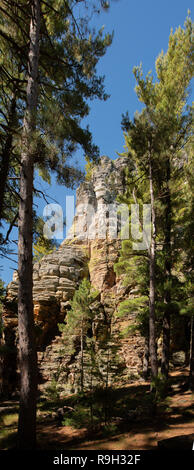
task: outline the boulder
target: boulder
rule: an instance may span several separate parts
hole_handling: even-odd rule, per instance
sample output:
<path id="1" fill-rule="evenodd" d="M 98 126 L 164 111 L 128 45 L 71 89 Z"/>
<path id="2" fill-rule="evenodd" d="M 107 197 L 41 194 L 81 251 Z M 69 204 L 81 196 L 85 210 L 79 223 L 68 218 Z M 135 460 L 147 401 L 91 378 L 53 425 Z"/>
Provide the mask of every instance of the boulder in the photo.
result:
<path id="1" fill-rule="evenodd" d="M 184 366 L 186 361 L 186 355 L 184 351 L 177 351 L 172 354 L 172 362 L 174 366 Z"/>

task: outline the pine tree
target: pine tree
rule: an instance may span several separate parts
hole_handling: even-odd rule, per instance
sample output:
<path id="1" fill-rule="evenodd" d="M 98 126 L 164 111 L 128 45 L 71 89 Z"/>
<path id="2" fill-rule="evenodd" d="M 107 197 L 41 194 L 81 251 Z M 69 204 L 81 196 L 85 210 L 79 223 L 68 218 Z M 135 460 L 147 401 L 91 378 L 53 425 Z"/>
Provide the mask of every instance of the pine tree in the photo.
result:
<path id="1" fill-rule="evenodd" d="M 23 102 L 25 94 L 26 83 L 25 79 L 27 50 L 25 43 L 27 43 L 29 20 L 29 5 L 25 10 L 26 23 L 24 20 L 24 13 L 22 18 L 23 5 L 21 1 L 20 4 L 1 1 L 1 16 L 0 27 L 1 49 L 0 74 L 1 83 L 0 100 L 0 132 L 1 136 L 0 149 L 0 169 L 1 177 L 0 200 L 0 221 L 3 219 L 11 223 L 17 219 L 18 215 L 18 203 L 19 199 L 18 192 L 18 183 L 21 141 L 21 121 L 23 117 Z M 21 14 L 18 16 L 19 10 Z M 12 22 L 9 18 L 13 18 Z M 21 24 L 21 28 L 17 27 Z"/>
<path id="2" fill-rule="evenodd" d="M 126 200 L 128 204 L 133 201 L 133 203 L 141 202 L 150 203 L 151 207 L 151 236 L 150 245 L 147 239 L 147 250 L 138 253 L 134 252 L 134 257 L 147 257 L 149 268 L 149 348 L 152 378 L 157 377 L 158 372 L 156 342 L 156 320 L 155 318 L 156 296 L 155 292 L 156 288 L 155 284 L 156 256 L 156 228 L 155 183 L 154 176 L 156 169 L 156 155 L 158 151 L 159 140 L 157 133 L 153 128 L 152 124 L 146 111 L 143 110 L 141 114 L 136 113 L 133 123 L 123 119 L 123 125 L 127 132 L 126 139 L 127 153 L 129 156 L 129 163 L 134 169 L 131 174 L 128 171 L 128 183 L 129 185 L 128 194 L 131 189 L 132 195 L 131 201 L 129 194 Z M 132 249 L 132 244 L 130 240 L 128 248 Z M 129 251 L 129 256 L 133 256 L 133 251 Z M 127 242 L 123 242 L 123 247 L 127 246 Z M 137 193 L 139 197 L 138 200 Z M 138 275 L 136 270 L 137 277 Z"/>
<path id="3" fill-rule="evenodd" d="M 110 393 L 116 382 L 117 385 L 125 367 L 123 359 L 120 357 L 121 345 L 120 340 L 120 336 L 113 331 L 113 326 L 115 315 L 111 315 L 113 316 L 109 320 L 109 328 L 107 338 L 96 353 L 95 358 L 95 366 L 96 390 L 101 394 L 101 398 L 103 407 L 104 421 L 105 426 L 107 425 L 111 416 L 111 411 L 113 404 L 110 399 Z"/>
<path id="4" fill-rule="evenodd" d="M 40 5 L 40 0 L 34 0 L 32 7 L 29 38 L 30 42 L 28 58 L 27 95 L 26 109 L 23 124 L 22 147 L 21 155 L 20 178 L 19 225 L 18 248 L 18 321 L 19 343 L 20 373 L 21 380 L 20 393 L 20 406 L 18 430 L 18 448 L 35 448 L 36 442 L 36 405 L 37 383 L 37 363 L 34 333 L 34 321 L 33 308 L 32 285 L 33 266 L 32 261 L 33 218 L 32 214 L 33 180 L 33 159 L 32 140 L 36 125 L 36 115 L 38 95 L 38 75 L 39 53 L 40 27 L 41 16 Z"/>
<path id="5" fill-rule="evenodd" d="M 5 295 L 5 290 L 4 283 L 0 278 L 0 340 L 1 338 L 3 328 L 2 321 L 2 309 L 3 305 L 2 300 L 4 299 Z"/>
<path id="6" fill-rule="evenodd" d="M 190 352 L 189 365 L 190 369 L 189 376 L 189 387 L 192 391 L 194 388 L 194 341 L 193 334 L 194 336 L 193 319 L 193 295 L 194 275 L 193 270 L 194 262 L 193 255 L 194 253 L 193 238 L 194 223 L 193 218 L 194 203 L 193 188 L 194 181 L 193 160 L 193 140 L 186 145 L 185 151 L 187 156 L 187 160 L 182 167 L 182 175 L 180 180 L 179 193 L 179 200 L 176 207 L 176 215 L 177 229 L 175 233 L 175 241 L 177 253 L 176 262 L 176 269 L 179 275 L 180 280 L 179 293 L 179 308 L 180 314 L 185 315 L 190 318 Z"/>
<path id="7" fill-rule="evenodd" d="M 161 54 L 156 62 L 157 81 L 154 83 L 150 72 L 144 80 L 141 67 L 136 67 L 134 71 L 137 83 L 137 95 L 144 104 L 145 108 L 139 115 L 137 113 L 132 123 L 125 115 L 123 123 L 128 135 L 127 146 L 127 153 L 134 152 L 137 175 L 140 179 L 144 170 L 144 178 L 149 182 L 152 217 L 152 236 L 149 256 L 150 272 L 150 345 L 152 352 L 150 350 L 150 359 L 153 360 L 152 373 L 154 377 L 157 371 L 155 345 L 155 313 L 156 255 L 156 247 L 159 253 L 159 264 L 163 265 L 164 275 L 160 274 L 163 281 L 163 339 L 162 372 L 168 378 L 170 335 L 170 316 L 173 308 L 172 287 L 174 280 L 172 273 L 173 250 L 172 241 L 174 209 L 173 205 L 175 200 L 176 186 L 179 175 L 177 169 L 183 157 L 183 148 L 191 133 L 191 110 L 185 106 L 188 95 L 188 88 L 192 75 L 192 24 L 190 18 L 188 18 L 183 29 L 179 27 L 174 34 L 171 32 L 167 54 Z M 156 235 L 158 238 L 156 245 Z"/>
<path id="8" fill-rule="evenodd" d="M 86 278 L 81 283 L 79 287 L 75 292 L 73 299 L 70 303 L 71 303 L 71 310 L 69 310 L 65 319 L 65 325 L 59 325 L 60 331 L 62 332 L 63 336 L 66 346 L 66 350 L 72 355 L 75 351 L 75 347 L 76 339 L 79 343 L 80 361 L 80 388 L 82 393 L 84 390 L 84 374 L 85 364 L 84 355 L 87 349 L 87 344 L 86 340 L 88 332 L 91 327 L 94 313 L 90 307 L 98 295 L 97 291 L 93 289 L 90 283 Z"/>
<path id="9" fill-rule="evenodd" d="M 104 91 L 103 78 L 97 76 L 96 65 L 100 57 L 104 55 L 112 40 L 112 36 L 108 34 L 104 36 L 102 29 L 97 33 L 89 28 L 90 8 L 96 10 L 100 2 L 91 2 L 90 7 L 84 0 L 83 5 L 85 9 L 82 18 L 77 19 L 79 6 L 68 1 L 62 2 L 55 0 L 41 3 L 41 26 L 39 60 L 39 95 L 37 113 L 36 131 L 33 135 L 34 146 L 33 151 L 34 166 L 42 177 L 50 181 L 50 172 L 54 171 L 59 182 L 71 187 L 83 175 L 68 161 L 79 144 L 91 160 L 98 157 L 99 151 L 92 141 L 92 136 L 88 128 L 82 128 L 81 119 L 89 114 L 89 100 L 95 98 L 106 100 L 107 96 Z M 11 224 L 17 213 L 12 213 L 13 203 L 10 205 L 10 198 L 15 198 L 15 205 L 18 206 L 19 199 L 18 190 L 21 141 L 21 123 L 24 117 L 26 97 L 27 62 L 29 38 L 29 27 L 31 11 L 31 2 L 25 7 L 25 1 L 18 2 L 1 0 L 1 15 L 0 36 L 2 41 L 0 74 L 2 82 L 1 98 L 1 117 L 0 126 L 2 130 L 1 172 L 2 182 L 0 197 L 1 216 Z M 14 125 L 12 116 L 13 104 L 15 108 Z"/>
<path id="10" fill-rule="evenodd" d="M 33 334 L 34 336 L 32 293 L 32 245 L 33 213 L 32 209 L 34 185 L 33 180 L 34 170 L 37 166 L 43 175 L 49 178 L 49 171 L 55 171 L 59 182 L 71 186 L 79 174 L 70 166 L 66 163 L 67 159 L 76 150 L 78 143 L 90 157 L 99 155 L 97 149 L 92 143 L 92 136 L 88 129 L 82 129 L 80 121 L 90 111 L 86 100 L 96 97 L 103 99 L 108 98 L 104 92 L 103 79 L 96 74 L 96 65 L 99 59 L 105 52 L 112 39 L 110 35 L 103 36 L 102 30 L 97 33 L 89 31 L 88 22 L 88 16 L 77 21 L 74 13 L 72 1 L 49 0 L 45 3 L 38 0 L 32 0 L 27 4 L 23 1 L 3 0 L 1 9 L 2 15 L 2 23 L 0 33 L 5 42 L 4 55 L 4 66 L 8 58 L 8 67 L 10 67 L 10 50 L 14 49 L 14 64 L 16 65 L 10 78 L 12 84 L 18 81 L 18 69 L 22 75 L 22 98 L 17 96 L 22 112 L 19 120 L 24 122 L 20 133 L 21 143 L 21 155 L 19 159 L 19 170 L 20 192 L 18 197 L 19 205 L 18 215 L 19 219 L 19 252 L 18 272 L 19 276 L 18 313 L 20 353 L 21 385 L 21 399 L 19 423 L 19 448 L 31 448 L 35 447 L 36 401 L 36 355 Z M 9 177 L 11 159 L 10 158 L 6 169 L 3 162 L 4 182 Z M 3 190 L 1 199 L 6 198 Z M 10 70 L 5 68 L 5 74 Z"/>
<path id="11" fill-rule="evenodd" d="M 58 244 L 55 240 L 51 239 L 51 240 L 44 237 L 43 230 L 44 226 L 44 222 L 42 218 L 40 217 L 36 217 L 35 220 L 35 230 L 33 238 L 33 263 L 41 260 L 43 256 L 44 256 L 51 253 L 58 248 Z"/>

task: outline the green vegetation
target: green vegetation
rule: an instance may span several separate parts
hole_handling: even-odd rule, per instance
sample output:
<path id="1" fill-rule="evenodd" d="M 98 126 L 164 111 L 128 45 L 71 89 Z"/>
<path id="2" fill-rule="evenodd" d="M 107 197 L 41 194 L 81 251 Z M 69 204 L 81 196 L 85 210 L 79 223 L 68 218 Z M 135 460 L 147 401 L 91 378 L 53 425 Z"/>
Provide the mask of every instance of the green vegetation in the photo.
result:
<path id="1" fill-rule="evenodd" d="M 131 288 L 136 287 L 136 297 L 131 297 L 119 305 L 119 311 L 121 315 L 131 311 L 136 312 L 140 330 L 146 339 L 149 335 L 149 350 L 151 366 L 152 384 L 158 381 L 158 361 L 156 343 L 162 327 L 163 345 L 161 363 L 161 370 L 165 382 L 168 378 L 171 331 L 171 319 L 173 315 L 181 313 L 182 303 L 188 305 L 188 314 L 192 303 L 188 279 L 193 278 L 191 265 L 186 268 L 185 261 L 190 254 L 192 242 L 188 240 L 187 232 L 193 225 L 190 212 L 193 205 L 193 198 L 190 187 L 190 176 L 193 158 L 191 151 L 193 135 L 192 130 L 193 119 L 192 112 L 192 107 L 187 104 L 189 86 L 193 76 L 192 47 L 193 24 L 188 16 L 184 28 L 179 27 L 175 32 L 170 34 L 168 49 L 165 55 L 162 51 L 156 61 L 156 73 L 157 79 L 155 83 L 151 72 L 144 78 L 141 66 L 133 68 L 137 84 L 136 88 L 137 96 L 144 106 L 143 110 L 135 115 L 133 122 L 129 120 L 128 115 L 124 116 L 122 123 L 125 134 L 125 144 L 126 150 L 124 155 L 128 157 L 129 164 L 126 171 L 127 189 L 126 194 L 119 200 L 128 204 L 151 204 L 151 242 L 141 250 L 134 249 L 133 239 L 123 241 L 120 259 L 115 268 L 117 274 L 124 274 L 124 284 Z M 140 222 L 141 232 L 143 237 L 143 221 L 140 215 Z"/>
<path id="2" fill-rule="evenodd" d="M 39 217 L 39 218 L 36 219 L 35 230 L 34 236 L 33 251 L 33 261 L 36 262 L 40 261 L 42 257 L 48 254 L 51 254 L 53 251 L 57 249 L 58 243 L 53 240 L 48 239 L 44 237 L 43 233 L 43 229 L 44 223 L 43 219 Z"/>
<path id="3" fill-rule="evenodd" d="M 44 421 L 44 410 L 48 412 L 44 422 L 52 420 L 66 428 L 83 429 L 101 436 L 115 435 L 133 422 L 149 423 L 160 415 L 165 416 L 169 402 L 168 394 L 173 393 L 169 370 L 171 353 L 181 318 L 185 318 L 187 329 L 182 347 L 189 357 L 189 384 L 184 380 L 180 387 L 194 389 L 194 384 L 193 237 L 194 182 L 193 161 L 193 108 L 189 103 L 189 89 L 193 75 L 193 25 L 189 16 L 183 27 L 171 32 L 167 52 L 159 55 L 155 64 L 156 80 L 150 71 L 144 78 L 142 66 L 134 68 L 137 96 L 144 107 L 130 120 L 127 113 L 122 120 L 125 142 L 125 161 L 126 191 L 117 201 L 128 205 L 149 204 L 151 211 L 151 231 L 149 240 L 142 212 L 139 221 L 131 215 L 129 222 L 133 229 L 128 240 L 123 241 L 115 272 L 125 288 L 124 301 L 119 296 L 120 283 L 115 294 L 114 275 L 110 290 L 106 297 L 108 281 L 101 295 L 86 278 L 77 286 L 72 300 L 64 302 L 60 314 L 66 313 L 64 322 L 58 325 L 63 341 L 63 355 L 76 364 L 72 374 L 72 396 L 61 396 L 60 379 L 64 368 L 59 366 L 38 405 L 38 424 Z M 81 10 L 75 10 L 80 2 L 54 0 L 40 1 L 2 0 L 0 27 L 1 47 L 0 74 L 2 86 L 0 92 L 0 221 L 8 223 L 7 234 L 0 236 L 0 250 L 5 256 L 13 227 L 18 228 L 18 320 L 19 366 L 21 382 L 20 404 L 6 412 L 3 407 L 0 411 L 0 423 L 3 427 L 0 436 L 3 448 L 16 447 L 16 429 L 18 425 L 18 449 L 36 449 L 37 356 L 34 331 L 41 333 L 43 322 L 45 337 L 50 326 L 41 320 L 35 328 L 33 305 L 33 263 L 57 249 L 57 244 L 43 237 L 43 220 L 35 217 L 33 209 L 33 195 L 44 194 L 34 186 L 34 175 L 36 171 L 43 180 L 50 184 L 53 173 L 59 183 L 71 188 L 84 176 L 69 161 L 79 145 L 86 156 L 85 180 L 91 182 L 93 169 L 99 157 L 98 147 L 93 144 L 91 132 L 80 123 L 89 113 L 89 99 L 98 98 L 105 101 L 104 78 L 97 75 L 97 63 L 112 43 L 112 35 L 90 29 L 89 21 L 96 9 L 96 2 L 84 1 Z M 125 365 L 119 354 L 124 339 L 138 331 L 145 340 L 142 376 L 149 382 L 120 387 L 120 381 Z M 0 346 L 5 355 L 1 374 L 6 374 L 6 361 L 11 356 L 16 366 L 16 350 L 15 331 L 10 331 L 7 343 Z M 93 274 L 100 258 L 106 258 L 108 272 L 108 246 L 105 257 L 104 248 L 94 248 L 88 271 Z M 136 319 L 123 332 L 115 331 L 115 322 L 121 318 L 126 319 L 133 315 Z M 0 280 L 0 339 L 3 344 L 1 315 L 5 292 L 3 281 Z M 16 301 L 11 299 L 6 305 L 16 327 Z M 145 243 L 140 249 L 132 237 L 139 229 Z M 183 411 L 183 417 L 192 418 L 192 410 Z M 124 380 L 136 380 L 132 372 Z M 101 5 L 106 9 L 109 3 L 101 1 Z M 70 246 L 77 240 L 66 241 Z"/>
<path id="4" fill-rule="evenodd" d="M 94 162 L 91 161 L 88 156 L 85 156 L 85 159 L 87 163 L 86 162 L 85 169 L 85 180 L 87 181 L 91 181 L 92 177 L 92 175 L 93 169 L 95 165 Z"/>
<path id="5" fill-rule="evenodd" d="M 2 329 L 3 328 L 2 321 L 2 316 L 3 302 L 2 302 L 5 296 L 5 290 L 4 283 L 0 278 L 0 337 L 1 339 Z"/>
<path id="6" fill-rule="evenodd" d="M 75 293 L 72 301 L 70 302 L 71 306 L 71 310 L 67 314 L 64 325 L 60 324 L 59 328 L 62 333 L 67 347 L 66 352 L 68 351 L 72 355 L 75 351 L 75 344 L 77 339 L 79 341 L 80 355 L 80 384 L 82 393 L 84 389 L 84 379 L 85 361 L 84 356 L 87 348 L 87 352 L 91 350 L 93 346 L 86 341 L 87 336 L 89 328 L 91 328 L 92 322 L 94 315 L 92 308 L 90 308 L 95 299 L 98 297 L 98 291 L 94 290 L 88 280 L 84 279 L 81 283 L 78 289 Z"/>
<path id="7" fill-rule="evenodd" d="M 90 15 L 97 11 L 95 2 L 84 2 L 83 9 L 76 9 L 78 2 L 56 0 L 21 2 L 11 0 L 7 2 L 3 0 L 1 4 L 1 22 L 0 27 L 1 49 L 1 59 L 0 128 L 0 151 L 1 155 L 0 166 L 1 175 L 0 198 L 0 220 L 8 222 L 9 228 L 5 238 L 1 236 L 2 253 L 6 253 L 6 245 L 13 227 L 18 225 L 18 268 L 19 278 L 18 313 L 21 383 L 20 415 L 18 428 L 19 432 L 18 448 L 34 448 L 36 439 L 36 409 L 37 375 L 36 347 L 33 333 L 34 325 L 32 289 L 33 281 L 33 195 L 41 191 L 35 187 L 34 176 L 36 169 L 43 179 L 50 183 L 52 172 L 56 175 L 58 182 L 72 188 L 82 173 L 67 162 L 79 145 L 92 160 L 99 156 L 98 147 L 92 143 L 92 135 L 88 128 L 83 128 L 80 121 L 89 114 L 89 101 L 95 97 L 104 100 L 108 97 L 104 91 L 103 77 L 98 76 L 96 67 L 99 59 L 104 55 L 112 40 L 112 35 L 103 35 L 103 29 L 96 32 L 94 27 L 90 28 Z M 110 6 L 107 2 L 101 2 L 101 6 L 106 9 Z"/>

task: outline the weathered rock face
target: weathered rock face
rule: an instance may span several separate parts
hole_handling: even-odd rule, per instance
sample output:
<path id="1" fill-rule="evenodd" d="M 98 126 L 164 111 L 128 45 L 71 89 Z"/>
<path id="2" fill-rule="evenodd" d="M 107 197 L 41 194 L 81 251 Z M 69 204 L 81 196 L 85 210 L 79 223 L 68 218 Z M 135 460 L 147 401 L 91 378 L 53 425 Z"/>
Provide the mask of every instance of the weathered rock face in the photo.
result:
<path id="1" fill-rule="evenodd" d="M 122 280 L 117 278 L 114 271 L 114 264 L 118 258 L 121 242 L 119 237 L 120 225 L 115 216 L 115 211 L 117 207 L 116 197 L 124 192 L 125 188 L 124 169 L 126 162 L 124 158 L 119 158 L 113 161 L 106 157 L 102 157 L 99 165 L 95 167 L 90 181 L 86 181 L 79 186 L 76 196 L 77 200 L 74 222 L 67 239 L 63 241 L 59 249 L 44 257 L 41 262 L 34 265 L 34 285 L 33 290 L 35 322 L 38 331 L 37 338 L 38 353 L 41 377 L 41 381 L 46 387 L 56 375 L 59 365 L 64 371 L 62 380 L 65 390 L 76 390 L 75 370 L 79 367 L 79 355 L 73 359 L 59 352 L 65 349 L 56 324 L 63 321 L 70 306 L 69 302 L 84 276 L 88 276 L 93 286 L 99 290 L 99 297 L 93 329 L 96 342 L 100 341 L 101 334 L 109 328 L 110 320 L 120 301 L 126 298 L 129 294 L 122 285 Z M 126 366 L 126 376 L 137 374 L 142 369 L 143 341 L 140 335 L 136 334 L 127 340 L 122 340 L 120 351 Z M 12 314 L 8 305 L 12 305 L 17 299 L 18 280 L 15 272 L 12 282 L 8 285 L 7 298 L 7 308 L 4 313 L 4 320 L 5 332 L 9 330 L 14 321 L 15 332 L 17 328 L 17 316 Z M 122 322 L 129 324 L 134 322 L 134 315 L 123 320 L 115 320 L 112 326 L 117 335 L 122 327 Z"/>
<path id="2" fill-rule="evenodd" d="M 80 281 L 86 273 L 86 257 L 81 249 L 75 246 L 63 245 L 56 251 L 42 258 L 40 263 L 34 263 L 33 284 L 33 296 L 35 307 L 40 302 L 56 301 L 62 304 L 70 299 Z M 17 298 L 18 284 L 17 273 L 14 273 L 14 278 L 8 287 L 8 298 Z"/>
<path id="3" fill-rule="evenodd" d="M 58 330 L 57 324 L 63 321 L 66 310 L 69 306 L 69 302 L 83 277 L 87 275 L 88 271 L 87 266 L 87 259 L 83 251 L 78 247 L 74 247 L 66 245 L 54 252 L 42 258 L 41 263 L 34 264 L 33 285 L 34 315 L 37 332 L 37 344 L 40 349 L 45 347 L 56 334 Z M 17 323 L 17 318 L 13 312 L 12 304 L 17 301 L 18 286 L 17 273 L 14 273 L 14 280 L 8 285 L 7 300 L 7 308 L 4 314 L 4 324 L 5 328 L 12 328 L 13 324 Z"/>

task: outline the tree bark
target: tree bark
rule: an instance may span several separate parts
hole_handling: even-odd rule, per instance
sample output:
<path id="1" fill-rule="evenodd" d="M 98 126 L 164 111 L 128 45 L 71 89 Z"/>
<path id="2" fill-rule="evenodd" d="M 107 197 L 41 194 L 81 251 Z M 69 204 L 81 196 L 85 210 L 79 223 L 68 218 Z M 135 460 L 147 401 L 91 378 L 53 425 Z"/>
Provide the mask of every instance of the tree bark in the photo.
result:
<path id="1" fill-rule="evenodd" d="M 10 166 L 10 160 L 12 151 L 13 139 L 13 129 L 16 111 L 16 98 L 14 93 L 11 100 L 9 115 L 8 120 L 7 134 L 6 137 L 5 144 L 2 150 L 1 159 L 0 177 L 1 181 L 0 188 L 0 222 L 3 217 L 5 193 L 7 180 Z"/>
<path id="2" fill-rule="evenodd" d="M 143 360 L 143 378 L 146 379 L 148 378 L 149 364 L 149 336 L 146 336 L 145 339 L 144 353 Z"/>
<path id="3" fill-rule="evenodd" d="M 190 346 L 190 360 L 189 369 L 190 367 L 189 376 L 189 389 L 193 391 L 194 389 L 194 315 L 192 315 L 191 318 L 191 323 Z"/>
<path id="4" fill-rule="evenodd" d="M 149 265 L 149 275 L 150 279 L 149 294 L 149 346 L 150 356 L 151 372 L 152 378 L 157 377 L 158 373 L 157 353 L 156 342 L 156 338 L 155 315 L 155 238 L 156 234 L 155 223 L 155 208 L 154 201 L 153 178 L 152 161 L 151 154 L 150 150 L 149 163 L 149 171 L 150 193 L 151 205 L 152 225 L 151 244 L 150 248 Z"/>
<path id="5" fill-rule="evenodd" d="M 170 316 L 171 290 L 170 284 L 171 276 L 171 214 L 171 197 L 169 184 L 170 180 L 170 160 L 171 159 L 167 158 L 167 176 L 166 180 L 167 188 L 166 202 L 165 217 L 165 235 L 164 239 L 165 273 L 165 282 L 166 286 L 164 296 L 164 303 L 166 307 L 163 318 L 163 343 L 162 352 L 161 371 L 164 376 L 168 379 L 169 369 L 170 341 L 170 326 L 171 320 Z"/>
<path id="6" fill-rule="evenodd" d="M 83 343 L 84 339 L 83 337 L 84 335 L 84 331 L 83 320 L 82 318 L 81 329 L 81 391 L 83 394 L 84 386 L 84 356 L 83 358 L 84 352 L 84 347 Z"/>
<path id="7" fill-rule="evenodd" d="M 39 49 L 40 23 L 40 0 L 34 0 L 32 3 L 32 15 L 30 25 L 30 40 L 28 60 L 27 99 L 26 109 L 23 126 L 20 180 L 19 226 L 18 257 L 18 269 L 19 279 L 18 302 L 19 353 L 21 381 L 20 396 L 20 402 L 18 432 L 18 449 L 35 449 L 36 441 L 36 404 L 37 382 L 37 364 L 34 331 L 33 301 L 32 294 L 32 229 L 33 179 L 33 134 L 36 124 L 36 117 L 38 90 L 38 71 Z"/>

